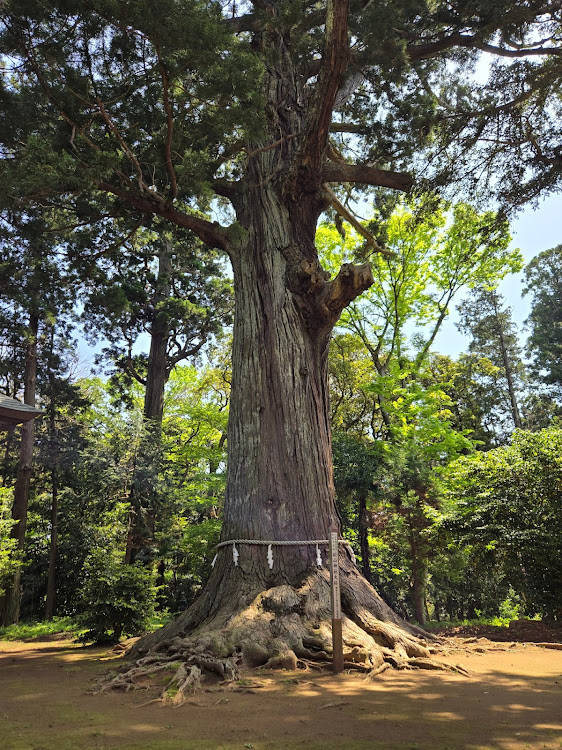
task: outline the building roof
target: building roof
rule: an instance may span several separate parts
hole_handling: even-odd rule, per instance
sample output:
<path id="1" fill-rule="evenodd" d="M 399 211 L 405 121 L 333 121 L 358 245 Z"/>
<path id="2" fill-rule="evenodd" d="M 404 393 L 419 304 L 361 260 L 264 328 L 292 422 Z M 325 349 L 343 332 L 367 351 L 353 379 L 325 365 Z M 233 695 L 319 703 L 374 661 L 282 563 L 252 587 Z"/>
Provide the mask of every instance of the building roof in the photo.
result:
<path id="1" fill-rule="evenodd" d="M 0 394 L 0 430 L 4 430 L 34 418 L 42 414 L 42 411 L 7 396 Z"/>

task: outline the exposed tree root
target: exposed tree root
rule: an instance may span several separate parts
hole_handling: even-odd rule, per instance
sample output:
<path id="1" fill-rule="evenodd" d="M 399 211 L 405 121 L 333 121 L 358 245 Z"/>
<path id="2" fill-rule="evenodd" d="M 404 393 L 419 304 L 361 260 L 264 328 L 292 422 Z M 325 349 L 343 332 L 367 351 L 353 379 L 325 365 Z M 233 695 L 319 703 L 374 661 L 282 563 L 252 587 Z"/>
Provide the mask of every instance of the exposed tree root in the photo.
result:
<path id="1" fill-rule="evenodd" d="M 102 686 L 101 692 L 146 688 L 146 682 L 160 672 L 173 669 L 174 673 L 162 691 L 162 699 L 179 706 L 188 695 L 200 689 L 204 681 L 227 683 L 237 679 L 241 670 L 258 668 L 317 670 L 331 668 L 332 655 L 330 601 L 327 573 L 319 570 L 310 575 L 299 588 L 284 584 L 258 593 L 251 602 L 233 614 L 222 611 L 202 622 L 188 634 L 181 632 L 167 638 L 170 629 L 162 629 L 159 639 L 152 636 L 141 640 L 132 648 L 136 661 L 122 666 L 116 675 Z M 342 618 L 344 650 L 344 668 L 372 678 L 391 667 L 399 669 L 439 669 L 467 674 L 464 670 L 433 660 L 428 645 L 429 634 L 400 620 L 392 611 L 385 621 L 374 614 L 381 601 L 371 587 L 357 574 L 355 582 L 347 578 L 342 588 L 344 611 Z M 436 650 L 433 642 L 431 652 Z"/>

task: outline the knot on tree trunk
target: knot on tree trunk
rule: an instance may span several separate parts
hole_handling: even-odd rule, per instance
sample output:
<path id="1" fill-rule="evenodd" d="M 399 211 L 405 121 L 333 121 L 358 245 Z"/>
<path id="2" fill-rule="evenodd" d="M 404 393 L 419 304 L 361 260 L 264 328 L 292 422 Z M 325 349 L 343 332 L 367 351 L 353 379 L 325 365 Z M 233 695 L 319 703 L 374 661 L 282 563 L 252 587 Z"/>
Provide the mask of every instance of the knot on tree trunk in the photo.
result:
<path id="1" fill-rule="evenodd" d="M 335 278 L 329 282 L 329 276 L 321 267 L 317 261 L 310 261 L 305 259 L 299 264 L 293 288 L 299 306 L 308 313 L 309 321 L 315 325 L 332 327 L 336 323 L 345 307 L 373 284 L 374 280 L 370 263 L 365 263 L 360 265 L 344 264 Z"/>
<path id="2" fill-rule="evenodd" d="M 303 259 L 300 264 L 298 273 L 301 289 L 305 294 L 314 295 L 319 293 L 325 288 L 326 284 L 329 280 L 329 275 L 320 265 L 317 260 L 311 260 Z"/>

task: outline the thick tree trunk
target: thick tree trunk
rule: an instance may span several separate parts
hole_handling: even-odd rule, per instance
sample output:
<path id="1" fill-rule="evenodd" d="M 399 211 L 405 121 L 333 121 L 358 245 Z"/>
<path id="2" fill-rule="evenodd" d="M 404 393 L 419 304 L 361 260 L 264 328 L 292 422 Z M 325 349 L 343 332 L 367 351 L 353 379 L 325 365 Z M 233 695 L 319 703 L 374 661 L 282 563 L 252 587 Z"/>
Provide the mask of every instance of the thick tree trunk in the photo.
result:
<path id="1" fill-rule="evenodd" d="M 347 3 L 330 4 L 326 67 L 318 81 L 318 95 L 306 113 L 303 108 L 305 81 L 296 75 L 284 38 L 272 31 L 275 52 L 264 77 L 270 127 L 262 142 L 247 148 L 247 171 L 231 197 L 239 221 L 236 230 L 227 235 L 235 286 L 235 314 L 232 361 L 233 369 L 228 432 L 228 470 L 222 540 L 211 577 L 197 601 L 181 617 L 135 644 L 134 654 L 171 650 L 203 668 L 203 653 L 222 659 L 218 672 L 232 669 L 232 662 L 242 658 L 245 664 L 295 667 L 298 658 L 328 660 L 331 647 L 330 593 L 326 546 L 320 545 L 324 565 L 318 567 L 316 547 L 307 540 L 328 540 L 330 525 L 338 521 L 333 480 L 329 416 L 327 360 L 331 331 L 343 308 L 373 282 L 370 266 L 345 265 L 332 282 L 319 264 L 315 244 L 316 221 L 330 200 L 322 188 L 320 173 L 331 113 L 324 104 L 334 99 L 347 56 L 336 54 L 347 45 L 345 18 Z M 382 668 L 384 659 L 405 665 L 409 658 L 430 655 L 418 638 L 422 631 L 404 622 L 384 603 L 343 550 L 340 554 L 345 659 L 363 662 L 365 671 Z M 298 546 L 273 546 L 269 557 L 266 547 L 245 542 L 305 542 Z"/>
<path id="2" fill-rule="evenodd" d="M 288 272 L 285 260 L 276 249 L 290 243 L 282 212 L 275 209 L 273 201 L 260 212 L 265 220 L 236 261 L 234 271 L 237 306 L 233 348 L 233 376 L 228 434 L 229 462 L 223 538 L 250 538 L 272 540 L 327 539 L 331 522 L 337 519 L 332 473 L 330 428 L 328 416 L 327 359 L 330 329 L 309 327 L 286 284 Z M 276 571 L 288 582 L 294 583 L 310 566 L 316 555 L 311 547 L 280 549 Z M 259 569 L 264 583 L 272 578 L 261 550 L 254 549 L 252 565 Z"/>
<path id="3" fill-rule="evenodd" d="M 31 478 L 35 420 L 31 419 L 22 425 L 17 478 L 14 490 L 14 500 L 12 512 L 12 517 L 16 522 L 11 532 L 11 536 L 16 539 L 19 553 L 23 553 L 25 542 L 30 482 Z M 37 341 L 39 318 L 33 313 L 30 317 L 24 380 L 24 403 L 30 406 L 35 406 L 35 396 L 37 365 Z M 19 618 L 21 591 L 21 570 L 19 567 L 7 582 L 3 599 L 2 624 L 6 626 L 17 623 Z"/>
<path id="4" fill-rule="evenodd" d="M 330 523 L 338 520 L 333 481 L 328 395 L 327 356 L 332 325 L 336 317 L 313 316 L 313 302 L 289 290 L 291 270 L 281 249 L 310 237 L 310 226 L 297 224 L 273 188 L 262 187 L 251 196 L 252 220 L 233 260 L 236 305 L 233 346 L 233 374 L 228 431 L 229 460 L 222 540 L 258 540 L 263 542 L 328 540 Z M 288 666 L 296 656 L 310 653 L 305 643 L 315 643 L 325 658 L 329 644 L 330 600 L 327 569 L 317 567 L 316 545 L 273 547 L 273 567 L 268 564 L 267 548 L 238 541 L 239 563 L 234 565 L 232 544 L 220 548 L 212 575 L 200 598 L 184 614 L 158 632 L 140 640 L 135 649 L 136 654 L 167 646 L 173 638 L 191 634 L 217 653 L 239 649 L 249 664 L 280 658 L 287 650 L 293 655 L 282 662 Z M 383 658 L 379 646 L 398 647 L 402 657 L 428 655 L 423 646 L 416 642 L 416 628 L 403 622 L 379 597 L 342 550 L 341 557 L 344 638 L 376 656 L 370 666 L 380 666 Z M 327 548 L 320 549 L 326 566 Z"/>

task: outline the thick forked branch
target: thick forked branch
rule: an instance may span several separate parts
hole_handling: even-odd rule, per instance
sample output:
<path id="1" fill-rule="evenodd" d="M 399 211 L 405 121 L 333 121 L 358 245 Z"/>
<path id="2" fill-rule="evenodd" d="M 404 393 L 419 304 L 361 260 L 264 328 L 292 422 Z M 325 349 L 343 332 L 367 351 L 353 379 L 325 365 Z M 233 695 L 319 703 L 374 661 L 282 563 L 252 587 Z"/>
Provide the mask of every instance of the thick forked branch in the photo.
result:
<path id="1" fill-rule="evenodd" d="M 365 263 L 360 265 L 348 264 L 343 264 L 337 276 L 324 287 L 321 301 L 324 305 L 336 319 L 347 306 L 374 283 L 374 280 L 371 267 L 369 263 Z"/>
<path id="2" fill-rule="evenodd" d="M 371 185 L 388 187 L 406 192 L 412 187 L 413 179 L 411 174 L 404 172 L 397 172 L 375 168 L 368 165 L 354 164 L 349 164 L 342 162 L 337 163 L 330 161 L 325 161 L 322 172 L 322 179 L 326 182 L 338 182 L 361 183 Z"/>
<path id="3" fill-rule="evenodd" d="M 325 151 L 328 141 L 334 104 L 349 61 L 348 23 L 349 0 L 328 0 L 326 15 L 326 41 L 317 83 L 306 118 L 302 142 L 297 152 L 292 181 L 298 183 L 300 187 L 316 191 L 322 182 L 321 174 Z"/>
<path id="4" fill-rule="evenodd" d="M 322 269 L 318 261 L 312 261 L 302 260 L 298 267 L 293 269 L 292 280 L 292 289 L 297 303 L 307 314 L 315 327 L 331 330 L 336 323 L 342 311 L 364 291 L 370 287 L 374 282 L 371 266 L 368 262 L 360 265 L 348 264 L 343 264 L 337 276 L 330 282 L 328 273 Z"/>
<path id="5" fill-rule="evenodd" d="M 104 192 L 113 194 L 129 205 L 145 213 L 157 215 L 167 219 L 176 225 L 189 229 L 205 243 L 209 246 L 230 252 L 232 248 L 228 238 L 227 229 L 217 223 L 213 223 L 199 217 L 181 211 L 168 204 L 160 198 L 150 195 L 143 195 L 117 187 L 107 182 L 98 182 L 97 187 Z"/>

